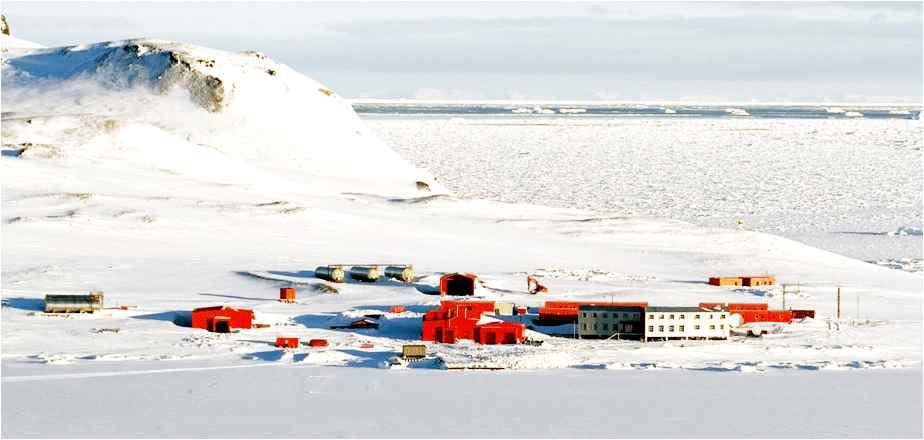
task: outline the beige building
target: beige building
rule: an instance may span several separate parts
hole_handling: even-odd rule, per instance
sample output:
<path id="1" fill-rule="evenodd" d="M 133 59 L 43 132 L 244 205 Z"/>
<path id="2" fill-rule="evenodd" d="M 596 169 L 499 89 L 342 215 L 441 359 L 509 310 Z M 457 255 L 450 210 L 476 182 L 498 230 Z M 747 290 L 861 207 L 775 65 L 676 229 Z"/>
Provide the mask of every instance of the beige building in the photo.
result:
<path id="1" fill-rule="evenodd" d="M 515 306 L 513 303 L 501 302 L 494 302 L 494 314 L 500 316 L 510 316 L 514 315 Z"/>

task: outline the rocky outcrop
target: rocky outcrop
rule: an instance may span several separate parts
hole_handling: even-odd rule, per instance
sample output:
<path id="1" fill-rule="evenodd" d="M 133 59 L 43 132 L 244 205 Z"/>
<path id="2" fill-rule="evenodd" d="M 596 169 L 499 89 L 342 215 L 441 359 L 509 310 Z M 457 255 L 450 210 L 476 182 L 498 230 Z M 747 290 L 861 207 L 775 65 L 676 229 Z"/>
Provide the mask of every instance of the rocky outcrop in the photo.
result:
<path id="1" fill-rule="evenodd" d="M 0 33 L 4 34 L 5 35 L 11 35 L 10 28 L 8 23 L 5 17 L 5 15 L 0 15 Z"/>

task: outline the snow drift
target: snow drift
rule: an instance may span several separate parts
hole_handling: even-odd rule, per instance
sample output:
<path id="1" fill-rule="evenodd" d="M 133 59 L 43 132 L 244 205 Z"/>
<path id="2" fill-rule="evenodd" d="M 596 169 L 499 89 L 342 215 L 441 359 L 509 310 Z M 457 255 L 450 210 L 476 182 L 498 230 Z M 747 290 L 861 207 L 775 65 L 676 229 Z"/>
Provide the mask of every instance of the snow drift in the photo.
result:
<path id="1" fill-rule="evenodd" d="M 412 195 L 424 188 L 440 192 L 431 175 L 409 164 L 368 132 L 347 101 L 322 84 L 256 52 L 233 53 L 163 40 L 140 39 L 55 48 L 33 48 L 4 36 L 2 68 L 5 146 L 45 144 L 54 151 L 44 157 L 99 157 L 95 154 L 120 156 L 130 162 L 145 150 L 143 162 L 161 153 L 171 161 L 191 163 L 203 174 L 220 167 L 241 170 L 241 175 L 287 177 L 330 191 L 357 191 Z M 311 180 L 323 176 L 337 178 L 336 182 Z"/>

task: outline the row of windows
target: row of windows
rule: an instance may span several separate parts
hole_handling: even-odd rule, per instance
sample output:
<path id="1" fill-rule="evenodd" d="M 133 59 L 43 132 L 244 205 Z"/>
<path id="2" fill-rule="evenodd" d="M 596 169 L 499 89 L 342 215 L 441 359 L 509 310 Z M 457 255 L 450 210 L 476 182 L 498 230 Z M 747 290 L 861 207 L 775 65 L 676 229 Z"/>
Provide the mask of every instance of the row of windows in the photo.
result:
<path id="1" fill-rule="evenodd" d="M 634 313 L 613 313 L 613 319 L 619 319 L 621 314 L 621 319 L 638 319 L 640 314 Z M 609 313 L 601 313 L 601 318 L 609 318 Z M 590 317 L 597 318 L 597 313 L 592 312 Z M 582 312 L 582 317 L 588 317 L 588 312 Z"/>
<path id="2" fill-rule="evenodd" d="M 592 326 L 593 330 L 602 329 L 604 331 L 610 331 L 609 325 L 605 323 L 600 325 L 598 329 L 598 324 L 594 323 Z M 589 329 L 587 323 L 582 323 L 582 329 L 585 330 Z M 624 331 L 631 331 L 631 326 L 624 327 Z M 612 327 L 612 330 L 615 331 L 617 330 L 617 326 L 615 323 Z"/>
<path id="3" fill-rule="evenodd" d="M 663 314 L 659 314 L 658 319 L 665 319 L 665 315 L 669 317 L 666 319 L 675 319 L 675 314 L 671 314 L 667 315 Z M 693 319 L 701 319 L 701 314 L 695 314 Z M 715 319 L 714 314 L 708 314 L 708 319 Z M 655 319 L 655 314 L 649 314 L 648 317 L 650 319 Z M 685 314 L 679 314 L 679 319 L 685 319 Z M 727 315 L 721 314 L 719 319 L 725 319 Z"/>
<path id="4" fill-rule="evenodd" d="M 666 327 L 668 328 L 668 332 L 675 332 L 675 326 L 671 325 Z M 657 327 L 659 332 L 665 332 L 665 326 L 661 325 Z M 679 332 L 685 332 L 685 325 L 680 325 L 678 329 Z M 648 329 L 649 332 L 654 332 L 654 326 L 649 326 Z M 710 325 L 709 328 L 711 330 L 715 330 L 717 325 Z M 700 330 L 700 325 L 695 325 L 693 330 Z M 724 330 L 724 324 L 719 325 L 719 329 Z"/>

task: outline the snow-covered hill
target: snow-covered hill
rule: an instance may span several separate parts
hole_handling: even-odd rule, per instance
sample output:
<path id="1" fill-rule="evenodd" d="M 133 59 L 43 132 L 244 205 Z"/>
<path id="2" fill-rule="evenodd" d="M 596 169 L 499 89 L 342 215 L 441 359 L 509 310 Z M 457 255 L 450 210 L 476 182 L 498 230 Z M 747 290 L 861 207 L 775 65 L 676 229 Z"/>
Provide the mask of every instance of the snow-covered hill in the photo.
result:
<path id="1" fill-rule="evenodd" d="M 417 182 L 423 182 L 433 191 L 442 191 L 429 174 L 412 166 L 375 138 L 361 123 L 348 102 L 323 85 L 257 52 L 232 53 L 162 40 L 142 39 L 45 49 L 24 49 L 22 44 L 5 37 L 4 42 L 16 47 L 3 51 L 3 80 L 4 144 L 7 148 L 26 147 L 24 155 L 87 161 L 102 157 L 169 170 L 190 176 L 277 186 L 283 181 L 328 192 L 366 190 L 384 194 L 408 196 L 419 193 Z M 322 186 L 314 177 L 327 177 Z"/>

